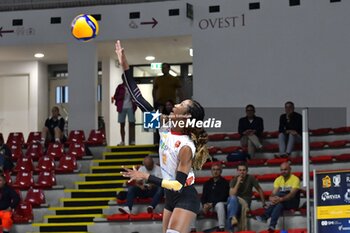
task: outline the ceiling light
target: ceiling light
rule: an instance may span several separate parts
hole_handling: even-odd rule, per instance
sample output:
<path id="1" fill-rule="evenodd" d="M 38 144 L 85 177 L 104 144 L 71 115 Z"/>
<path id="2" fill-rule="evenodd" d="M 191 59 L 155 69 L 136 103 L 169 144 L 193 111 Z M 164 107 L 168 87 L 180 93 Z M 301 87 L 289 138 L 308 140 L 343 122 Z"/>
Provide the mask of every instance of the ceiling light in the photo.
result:
<path id="1" fill-rule="evenodd" d="M 44 54 L 42 53 L 36 53 L 35 52 L 34 57 L 39 58 L 43 58 L 44 56 Z"/>
<path id="2" fill-rule="evenodd" d="M 147 56 L 144 58 L 148 61 L 152 61 L 155 60 L 155 57 L 153 56 Z"/>
<path id="3" fill-rule="evenodd" d="M 189 54 L 192 58 L 193 54 L 193 49 L 191 48 L 189 48 Z"/>

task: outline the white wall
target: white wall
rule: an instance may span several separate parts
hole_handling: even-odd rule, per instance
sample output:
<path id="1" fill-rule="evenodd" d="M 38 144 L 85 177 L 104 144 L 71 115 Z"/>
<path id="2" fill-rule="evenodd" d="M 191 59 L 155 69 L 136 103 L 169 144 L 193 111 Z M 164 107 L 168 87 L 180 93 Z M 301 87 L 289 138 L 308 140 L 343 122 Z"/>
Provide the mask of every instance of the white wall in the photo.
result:
<path id="1" fill-rule="evenodd" d="M 1 37 L 0 46 L 20 44 L 61 43 L 69 43 L 74 40 L 70 34 L 70 21 L 79 13 L 103 14 L 100 24 L 100 35 L 96 38 L 96 42 L 108 40 L 179 35 L 192 35 L 194 54 L 193 62 L 194 72 L 194 97 L 207 107 L 242 107 L 251 102 L 258 108 L 271 107 L 282 107 L 286 100 L 294 101 L 297 107 L 345 107 L 347 112 L 347 125 L 350 121 L 350 106 L 348 93 L 350 68 L 348 61 L 350 34 L 348 29 L 350 18 L 350 1 L 331 3 L 327 0 L 309 0 L 301 1 L 301 6 L 290 7 L 287 0 L 260 1 L 261 10 L 249 10 L 247 0 L 207 0 L 195 1 L 173 1 L 127 5 L 119 5 L 18 12 L 2 12 L 0 16 L 3 28 L 12 28 L 12 19 L 20 18 L 24 20 L 24 30 L 33 27 L 35 35 L 20 35 L 17 30 L 12 34 Z M 132 28 L 128 25 L 133 22 L 139 25 L 140 21 L 157 17 L 158 23 L 156 28 L 144 27 Z M 34 129 L 38 124 L 36 115 L 38 111 L 37 94 L 33 93 L 30 98 Z M 194 22 L 185 17 L 186 2 L 194 4 Z M 62 16 L 62 25 L 49 25 L 52 16 Z M 168 9 L 180 8 L 180 17 L 168 17 Z M 129 12 L 140 11 L 141 19 L 129 20 Z M 210 5 L 219 5 L 221 9 L 219 13 L 209 13 L 208 9 Z M 36 91 L 39 85 L 35 79 L 30 84 Z M 0 72 L 7 70 L 7 66 L 0 63 Z M 9 65 L 17 68 L 22 66 L 22 63 Z M 37 69 L 31 68 L 36 76 Z M 233 17 L 235 17 L 235 26 L 233 26 Z"/>
<path id="2" fill-rule="evenodd" d="M 28 127 L 29 131 L 33 131 L 42 130 L 37 127 L 40 125 L 39 120 L 45 119 L 47 116 L 47 111 L 45 111 L 45 107 L 47 110 L 47 97 L 48 99 L 47 90 L 48 92 L 47 85 L 45 87 L 45 79 L 47 79 L 47 73 L 45 64 L 41 64 L 37 62 L 19 62 L 15 63 L 11 62 L 0 62 L 0 76 L 25 75 L 29 76 L 29 96 L 25 96 L 25 98 L 28 98 L 29 104 L 29 123 Z M 27 132 L 24 132 L 25 140 L 27 136 Z M 18 95 L 22 95 L 19 92 Z M 6 137 L 8 135 L 3 135 Z"/>

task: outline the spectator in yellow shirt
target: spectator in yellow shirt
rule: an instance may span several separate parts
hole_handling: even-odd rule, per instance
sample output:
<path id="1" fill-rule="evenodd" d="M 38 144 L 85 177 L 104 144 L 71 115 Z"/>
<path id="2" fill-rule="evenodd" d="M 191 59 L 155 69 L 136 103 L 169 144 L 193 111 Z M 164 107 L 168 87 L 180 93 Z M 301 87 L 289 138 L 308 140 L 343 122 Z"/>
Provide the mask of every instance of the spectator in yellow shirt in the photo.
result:
<path id="1" fill-rule="evenodd" d="M 274 232 L 277 224 L 278 218 L 283 214 L 283 210 L 294 209 L 299 207 L 300 197 L 300 179 L 296 176 L 291 173 L 291 168 L 288 162 L 285 162 L 280 165 L 281 175 L 275 179 L 274 184 L 274 188 L 269 200 L 271 204 L 265 211 L 265 213 L 261 216 L 257 216 L 256 219 L 261 222 L 267 222 L 267 218 L 271 218 L 270 223 L 268 229 L 269 232 Z"/>

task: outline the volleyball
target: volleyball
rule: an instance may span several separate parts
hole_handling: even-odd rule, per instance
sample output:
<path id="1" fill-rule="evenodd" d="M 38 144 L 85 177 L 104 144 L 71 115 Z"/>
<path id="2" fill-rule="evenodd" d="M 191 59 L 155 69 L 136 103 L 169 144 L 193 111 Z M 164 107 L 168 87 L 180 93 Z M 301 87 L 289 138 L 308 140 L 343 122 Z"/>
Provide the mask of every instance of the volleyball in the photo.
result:
<path id="1" fill-rule="evenodd" d="M 71 32 L 73 36 L 77 39 L 81 41 L 88 41 L 94 38 L 98 35 L 99 27 L 98 23 L 96 19 L 90 15 L 85 14 L 81 14 L 77 16 L 76 16 L 72 22 L 71 25 Z"/>

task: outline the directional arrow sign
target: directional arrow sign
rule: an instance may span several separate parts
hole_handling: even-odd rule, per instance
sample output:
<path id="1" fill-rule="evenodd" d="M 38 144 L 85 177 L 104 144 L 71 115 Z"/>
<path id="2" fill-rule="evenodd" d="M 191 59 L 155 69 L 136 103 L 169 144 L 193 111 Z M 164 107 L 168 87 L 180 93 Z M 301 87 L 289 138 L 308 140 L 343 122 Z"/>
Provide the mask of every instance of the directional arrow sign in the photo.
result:
<path id="1" fill-rule="evenodd" d="M 152 28 L 154 28 L 158 23 L 158 21 L 152 17 L 152 21 L 148 22 L 141 22 L 141 26 L 142 25 L 152 24 Z"/>
<path id="2" fill-rule="evenodd" d="M 13 30 L 3 30 L 1 26 L 0 28 L 0 37 L 2 37 L 2 34 L 5 33 L 12 33 L 15 31 Z"/>

